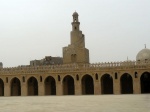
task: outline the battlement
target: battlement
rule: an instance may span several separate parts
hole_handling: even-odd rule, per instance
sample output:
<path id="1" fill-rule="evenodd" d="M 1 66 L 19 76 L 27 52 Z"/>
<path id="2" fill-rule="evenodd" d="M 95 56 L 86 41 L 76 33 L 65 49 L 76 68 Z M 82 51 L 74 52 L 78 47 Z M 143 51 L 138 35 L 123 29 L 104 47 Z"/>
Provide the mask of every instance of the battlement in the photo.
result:
<path id="1" fill-rule="evenodd" d="M 37 66 L 21 66 L 17 67 L 1 68 L 0 70 L 0 74 L 27 74 L 27 73 L 31 74 L 34 73 L 32 74 L 41 73 L 47 73 L 51 72 L 49 73 L 66 72 L 64 71 L 69 72 L 80 71 L 93 70 L 91 71 L 98 70 L 104 70 L 109 69 L 107 70 L 115 69 L 120 70 L 131 69 L 150 68 L 150 61 L 141 63 L 135 61 L 131 61 L 129 62 L 107 62 L 87 64 L 82 65 L 74 64 L 70 64 L 54 65 Z"/>

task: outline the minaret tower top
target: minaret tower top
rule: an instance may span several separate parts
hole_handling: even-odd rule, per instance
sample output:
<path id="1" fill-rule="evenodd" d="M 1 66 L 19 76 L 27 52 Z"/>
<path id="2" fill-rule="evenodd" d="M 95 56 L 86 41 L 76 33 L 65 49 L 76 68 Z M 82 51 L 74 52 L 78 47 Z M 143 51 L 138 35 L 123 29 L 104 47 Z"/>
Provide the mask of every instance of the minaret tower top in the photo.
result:
<path id="1" fill-rule="evenodd" d="M 80 30 L 79 27 L 80 23 L 78 17 L 79 16 L 77 12 L 74 12 L 72 16 L 73 16 L 72 29 L 72 31 L 79 31 Z"/>
<path id="2" fill-rule="evenodd" d="M 74 12 L 72 16 L 73 16 L 73 22 L 78 22 L 78 16 L 79 16 L 77 12 Z"/>

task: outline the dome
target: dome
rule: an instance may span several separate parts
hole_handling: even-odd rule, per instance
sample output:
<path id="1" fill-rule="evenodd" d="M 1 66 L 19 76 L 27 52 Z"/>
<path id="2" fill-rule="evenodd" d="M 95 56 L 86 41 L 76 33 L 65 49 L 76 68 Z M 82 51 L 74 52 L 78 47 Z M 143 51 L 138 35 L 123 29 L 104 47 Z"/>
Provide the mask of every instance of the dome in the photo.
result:
<path id="1" fill-rule="evenodd" d="M 141 52 L 140 50 L 136 57 L 136 61 L 145 61 L 150 60 L 150 49 L 144 48 L 146 49 L 142 49 Z"/>
<path id="2" fill-rule="evenodd" d="M 78 16 L 78 13 L 75 11 L 73 14 L 73 16 Z"/>

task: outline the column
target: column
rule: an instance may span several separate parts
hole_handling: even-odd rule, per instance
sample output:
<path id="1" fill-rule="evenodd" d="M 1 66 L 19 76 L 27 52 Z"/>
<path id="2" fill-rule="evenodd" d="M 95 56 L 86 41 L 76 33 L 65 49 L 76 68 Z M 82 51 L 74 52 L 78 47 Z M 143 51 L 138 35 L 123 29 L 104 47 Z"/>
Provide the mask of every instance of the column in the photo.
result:
<path id="1" fill-rule="evenodd" d="M 45 95 L 44 86 L 45 85 L 41 82 L 39 82 L 38 85 L 38 96 L 42 96 Z"/>
<path id="2" fill-rule="evenodd" d="M 133 93 L 136 94 L 140 94 L 141 92 L 140 79 L 138 78 L 134 78 L 133 81 Z"/>
<path id="3" fill-rule="evenodd" d="M 114 94 L 120 94 L 121 93 L 120 90 L 120 80 L 118 79 L 114 79 L 113 84 L 113 90 Z"/>
<path id="4" fill-rule="evenodd" d="M 63 95 L 62 86 L 61 80 L 60 82 L 59 80 L 56 84 L 56 95 Z"/>
<path id="5" fill-rule="evenodd" d="M 95 80 L 94 83 L 94 94 L 97 95 L 101 94 L 101 88 L 100 81 L 99 80 Z"/>
<path id="6" fill-rule="evenodd" d="M 75 81 L 75 95 L 82 95 L 82 88 L 81 81 L 77 80 L 79 81 Z"/>
<path id="7" fill-rule="evenodd" d="M 27 88 L 27 84 L 26 83 L 22 83 L 21 88 L 21 96 L 27 96 L 28 95 Z"/>
<path id="8" fill-rule="evenodd" d="M 4 96 L 10 96 L 11 95 L 10 92 L 10 87 L 9 83 L 5 83 L 4 86 Z"/>

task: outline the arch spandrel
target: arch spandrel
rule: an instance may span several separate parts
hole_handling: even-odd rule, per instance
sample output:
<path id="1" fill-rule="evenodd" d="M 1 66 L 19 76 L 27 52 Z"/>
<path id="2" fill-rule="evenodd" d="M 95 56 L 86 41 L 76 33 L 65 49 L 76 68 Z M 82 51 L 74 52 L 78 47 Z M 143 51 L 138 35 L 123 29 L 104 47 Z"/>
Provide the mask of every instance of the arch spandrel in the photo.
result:
<path id="1" fill-rule="evenodd" d="M 7 83 L 10 87 L 11 85 L 11 84 L 14 78 L 17 78 L 20 82 L 21 86 L 22 84 L 22 82 L 20 77 L 12 76 L 10 77 L 8 77 L 8 83 Z M 4 78 L 3 82 L 5 80 Z M 4 84 L 6 83 L 5 81 Z M 5 76 L 5 78 L 6 78 L 6 77 Z"/>
<path id="2" fill-rule="evenodd" d="M 20 82 L 21 84 L 21 79 L 18 77 L 11 77 L 9 81 L 10 81 L 10 85 L 14 79 L 17 78 Z"/>
<path id="3" fill-rule="evenodd" d="M 44 77 L 43 78 L 43 82 L 45 82 L 45 81 L 48 77 L 52 77 L 55 81 L 56 83 L 57 81 L 56 77 L 52 76 L 53 75 L 48 75 Z"/>
<path id="4" fill-rule="evenodd" d="M 31 76 L 26 77 L 26 84 L 28 84 L 29 79 L 33 77 L 34 78 L 36 79 L 39 84 L 40 81 L 38 76 L 31 75 Z"/>
<path id="5" fill-rule="evenodd" d="M 1 77 L 0 79 L 2 80 L 5 85 L 5 79 Z"/>
<path id="6" fill-rule="evenodd" d="M 63 83 L 63 81 L 65 78 L 65 77 L 69 76 L 73 78 L 74 82 L 76 81 L 75 78 L 75 76 L 73 75 L 63 75 L 65 76 L 61 77 L 62 78 L 61 83 Z"/>
<path id="7" fill-rule="evenodd" d="M 82 74 L 80 78 L 81 78 L 81 82 L 82 81 L 83 77 L 87 75 L 91 76 L 94 82 L 94 76 L 90 74 L 86 73 L 87 74 Z"/>
<path id="8" fill-rule="evenodd" d="M 138 77 L 141 78 L 141 76 L 145 73 L 150 73 L 150 71 L 146 70 L 147 71 L 137 72 L 138 73 Z"/>
<path id="9" fill-rule="evenodd" d="M 109 73 L 101 73 L 100 77 L 98 78 L 100 79 L 105 75 L 110 75 L 114 81 L 114 75 L 108 72 Z"/>
<path id="10" fill-rule="evenodd" d="M 121 74 L 119 75 L 118 75 L 118 79 L 122 79 L 120 78 L 125 74 L 127 74 L 131 76 L 133 81 L 134 77 L 134 73 L 130 72 L 122 72 L 118 74 Z"/>

